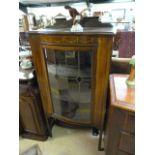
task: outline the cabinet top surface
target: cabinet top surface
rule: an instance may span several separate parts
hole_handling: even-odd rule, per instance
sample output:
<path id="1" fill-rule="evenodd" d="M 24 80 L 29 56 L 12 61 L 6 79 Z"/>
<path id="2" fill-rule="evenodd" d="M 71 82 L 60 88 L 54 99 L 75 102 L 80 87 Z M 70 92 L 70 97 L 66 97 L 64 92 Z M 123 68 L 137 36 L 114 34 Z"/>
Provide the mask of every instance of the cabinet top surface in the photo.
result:
<path id="1" fill-rule="evenodd" d="M 54 29 L 44 29 L 32 30 L 27 33 L 32 34 L 49 34 L 53 35 L 52 34 L 62 35 L 66 34 L 64 35 L 114 35 L 116 32 L 114 28 L 106 27 L 108 28 L 94 28 L 96 27 L 91 28 L 87 27 L 88 28 L 84 28 L 84 29 L 81 33 L 80 31 L 78 32 L 71 32 L 70 28 Z"/>
<path id="2" fill-rule="evenodd" d="M 128 87 L 126 83 L 126 81 L 128 77 L 128 75 L 118 74 L 114 74 L 110 76 L 110 85 L 111 101 L 111 105 L 114 106 L 119 107 L 119 108 L 134 112 L 135 110 L 135 88 Z"/>

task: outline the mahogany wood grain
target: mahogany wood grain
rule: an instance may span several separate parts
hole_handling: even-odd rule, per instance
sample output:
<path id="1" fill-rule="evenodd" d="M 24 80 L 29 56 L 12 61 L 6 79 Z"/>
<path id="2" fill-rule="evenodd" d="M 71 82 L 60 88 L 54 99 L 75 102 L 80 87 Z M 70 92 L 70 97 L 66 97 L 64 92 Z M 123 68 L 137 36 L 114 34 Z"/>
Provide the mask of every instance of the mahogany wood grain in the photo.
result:
<path id="1" fill-rule="evenodd" d="M 51 100 L 52 98 L 50 94 L 49 82 L 46 72 L 47 74 L 47 70 L 46 65 L 44 61 L 44 55 L 43 50 L 40 43 L 40 38 L 34 35 L 35 36 L 31 36 L 29 37 L 31 48 L 33 53 L 33 57 L 34 67 L 36 71 L 37 78 L 40 91 L 42 99 L 43 106 L 44 110 L 47 114 L 52 114 L 53 112 L 52 110 L 53 108 Z"/>
<path id="2" fill-rule="evenodd" d="M 61 45 L 59 44 L 64 45 L 71 45 L 71 46 L 75 44 L 76 46 L 76 44 L 80 45 L 80 44 L 84 45 L 88 44 L 86 45 L 92 45 L 97 43 L 97 37 L 95 37 L 89 36 L 91 37 L 83 36 L 74 36 L 76 35 L 70 36 L 62 36 L 64 37 L 56 36 L 51 36 L 53 37 L 49 36 L 46 36 L 46 37 L 42 35 L 40 35 L 40 39 L 44 41 L 42 42 L 49 42 L 54 45 Z"/>
<path id="3" fill-rule="evenodd" d="M 96 59 L 96 67 L 95 82 L 95 86 L 94 99 L 95 97 L 94 104 L 94 111 L 93 124 L 97 127 L 98 127 L 104 117 L 105 112 L 106 108 L 106 101 L 107 89 L 109 73 L 110 63 L 111 58 L 112 44 L 112 39 L 114 38 L 110 37 L 106 36 L 107 37 L 100 37 L 98 41 L 98 47 Z"/>

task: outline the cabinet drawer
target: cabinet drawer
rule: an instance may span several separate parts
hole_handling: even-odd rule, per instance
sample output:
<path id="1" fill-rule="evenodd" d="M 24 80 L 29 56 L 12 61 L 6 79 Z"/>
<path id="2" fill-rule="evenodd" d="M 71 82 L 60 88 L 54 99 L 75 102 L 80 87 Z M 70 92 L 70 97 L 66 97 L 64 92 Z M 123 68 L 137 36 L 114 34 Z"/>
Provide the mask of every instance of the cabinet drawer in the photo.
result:
<path id="1" fill-rule="evenodd" d="M 130 134 L 126 132 L 122 132 L 121 135 L 119 146 L 119 150 L 121 150 L 129 153 L 134 154 L 135 150 L 135 136 Z"/>
<path id="2" fill-rule="evenodd" d="M 124 125 L 123 130 L 131 133 L 135 133 L 135 116 L 131 114 L 127 114 Z"/>

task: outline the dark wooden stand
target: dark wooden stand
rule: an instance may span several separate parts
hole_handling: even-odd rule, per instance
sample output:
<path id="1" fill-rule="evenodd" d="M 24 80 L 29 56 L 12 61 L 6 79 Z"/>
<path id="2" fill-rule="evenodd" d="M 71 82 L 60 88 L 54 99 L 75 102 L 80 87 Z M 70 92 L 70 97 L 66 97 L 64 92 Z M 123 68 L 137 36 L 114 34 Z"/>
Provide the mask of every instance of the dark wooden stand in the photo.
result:
<path id="1" fill-rule="evenodd" d="M 39 92 L 35 78 L 31 78 L 33 79 L 20 79 L 19 82 L 19 113 L 20 119 L 19 117 L 20 125 L 20 135 L 23 137 L 40 140 L 46 140 L 48 136 L 48 129 L 46 124 L 46 120 L 41 104 L 41 100 Z M 30 70 L 26 70 L 27 74 L 29 74 L 27 73 L 32 71 Z M 24 72 L 24 71 L 25 70 L 20 70 L 20 72 Z"/>

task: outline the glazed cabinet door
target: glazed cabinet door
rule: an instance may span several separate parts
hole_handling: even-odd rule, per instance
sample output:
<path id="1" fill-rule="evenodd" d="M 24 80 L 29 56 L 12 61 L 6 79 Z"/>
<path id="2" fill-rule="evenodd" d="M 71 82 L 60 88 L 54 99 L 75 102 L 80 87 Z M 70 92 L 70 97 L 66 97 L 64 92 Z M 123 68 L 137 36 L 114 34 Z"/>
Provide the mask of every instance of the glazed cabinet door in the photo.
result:
<path id="1" fill-rule="evenodd" d="M 60 117 L 66 119 L 70 119 L 71 121 L 87 123 L 91 123 L 91 119 L 92 91 L 92 82 L 93 76 L 92 72 L 93 72 L 92 68 L 93 64 L 93 56 L 95 53 L 95 51 L 91 51 L 67 50 L 57 50 L 48 48 L 44 48 L 45 61 L 47 69 L 47 75 L 49 80 L 50 94 L 52 99 L 53 111 L 53 112 L 56 117 Z"/>

